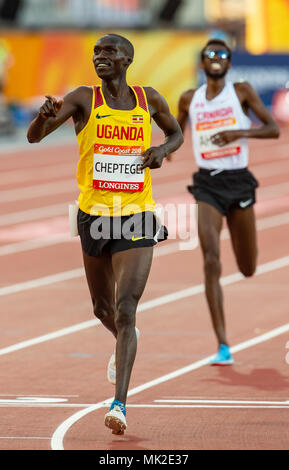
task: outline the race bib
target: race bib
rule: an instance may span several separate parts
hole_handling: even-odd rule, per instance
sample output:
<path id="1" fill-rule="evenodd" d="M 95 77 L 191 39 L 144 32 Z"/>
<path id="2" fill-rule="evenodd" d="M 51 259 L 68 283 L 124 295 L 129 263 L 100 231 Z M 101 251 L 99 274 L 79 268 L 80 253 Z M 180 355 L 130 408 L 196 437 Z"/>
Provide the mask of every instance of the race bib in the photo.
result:
<path id="1" fill-rule="evenodd" d="M 233 117 L 229 117 L 231 118 L 221 119 L 216 121 L 204 122 L 196 124 L 196 128 L 200 153 L 203 159 L 209 160 L 210 159 L 227 157 L 240 154 L 241 152 L 241 144 L 239 140 L 233 142 L 223 147 L 220 147 L 212 143 L 211 137 L 219 132 L 230 130 L 234 130 L 237 128 L 236 123 L 236 119 Z"/>
<path id="2" fill-rule="evenodd" d="M 144 152 L 144 148 L 140 146 L 129 146 L 100 144 L 94 144 L 94 151 L 93 178 L 93 187 L 97 189 L 113 191 L 127 191 L 134 192 L 143 190 L 144 182 L 144 170 L 141 170 L 142 161 L 141 157 Z"/>

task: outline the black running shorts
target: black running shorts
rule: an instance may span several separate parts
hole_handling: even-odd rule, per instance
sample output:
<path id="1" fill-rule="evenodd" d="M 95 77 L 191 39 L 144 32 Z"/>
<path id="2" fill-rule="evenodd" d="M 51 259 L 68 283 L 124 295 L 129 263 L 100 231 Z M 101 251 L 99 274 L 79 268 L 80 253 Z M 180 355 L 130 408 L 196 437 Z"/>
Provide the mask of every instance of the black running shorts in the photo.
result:
<path id="1" fill-rule="evenodd" d="M 166 227 L 160 224 L 153 212 L 144 212 L 135 214 L 128 216 L 113 217 L 101 216 L 93 216 L 84 212 L 79 209 L 77 218 L 78 230 L 80 237 L 83 251 L 90 256 L 101 256 L 104 251 L 111 254 L 129 249 L 143 247 L 150 247 L 155 245 L 159 242 L 167 239 L 168 233 Z"/>
<path id="2" fill-rule="evenodd" d="M 259 184 L 251 172 L 247 168 L 235 170 L 209 170 L 200 168 L 197 172 L 193 174 L 193 185 L 187 187 L 190 193 L 192 193 L 197 201 L 205 202 L 215 207 L 221 213 L 226 216 L 231 209 L 246 209 L 252 206 L 256 201 L 255 191 Z"/>

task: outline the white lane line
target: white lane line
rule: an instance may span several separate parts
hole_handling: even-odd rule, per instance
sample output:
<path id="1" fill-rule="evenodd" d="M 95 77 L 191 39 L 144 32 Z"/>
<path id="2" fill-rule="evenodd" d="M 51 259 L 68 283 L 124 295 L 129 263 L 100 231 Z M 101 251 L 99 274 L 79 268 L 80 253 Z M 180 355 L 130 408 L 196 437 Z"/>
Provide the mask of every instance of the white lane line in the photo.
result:
<path id="1" fill-rule="evenodd" d="M 0 149 L 0 156 L 3 157 L 10 153 L 21 152 L 21 157 L 25 158 L 30 156 L 29 154 L 34 151 L 41 153 L 42 149 L 54 147 L 56 149 L 61 146 L 74 147 L 77 154 L 78 151 L 75 133 L 73 127 L 69 123 L 65 123 L 61 128 L 45 137 L 41 142 L 33 144 L 29 143 L 26 136 L 26 131 L 17 133 L 16 138 L 2 143 Z M 288 144 L 287 140 L 283 139 L 276 144 L 274 141 L 269 141 L 265 142 L 261 141 L 253 143 L 252 151 L 256 150 L 261 151 L 266 148 L 271 148 L 274 152 L 277 144 L 279 150 L 283 148 L 286 151 Z M 163 133 L 159 131 L 154 122 L 153 123 L 153 140 L 157 142 L 163 138 Z M 287 153 L 285 153 L 284 158 L 287 158 Z M 178 163 L 181 156 L 179 154 Z"/>
<path id="2" fill-rule="evenodd" d="M 55 245 L 57 244 L 66 243 L 79 242 L 78 237 L 71 238 L 69 233 L 62 233 L 60 234 L 54 234 L 46 237 L 42 237 L 37 239 L 27 240 L 0 246 L 0 256 L 4 256 L 12 254 Z M 289 224 L 289 211 L 272 216 L 262 218 L 257 220 L 257 230 L 262 231 L 268 229 Z M 172 242 L 157 246 L 154 250 L 154 257 L 159 257 L 173 253 L 174 253 L 180 250 L 180 243 L 184 244 L 187 242 L 171 241 Z M 229 239 L 230 235 L 228 229 L 224 228 L 221 232 L 221 240 Z M 66 209 L 67 213 L 68 209 Z"/>
<path id="3" fill-rule="evenodd" d="M 258 188 L 258 200 L 263 200 L 274 197 L 279 196 L 286 194 L 289 194 L 289 191 L 288 182 L 284 182 L 286 183 L 280 183 L 272 185 L 264 186 Z"/>
<path id="4" fill-rule="evenodd" d="M 240 409 L 242 408 L 265 409 L 280 408 L 289 410 L 289 404 L 284 403 L 278 404 L 228 404 L 216 404 L 204 404 L 200 403 L 196 404 L 177 404 L 171 403 L 169 404 L 127 404 L 126 408 L 186 408 L 184 409 L 193 408 L 236 408 Z M 59 404 L 35 403 L 36 404 L 30 403 L 25 404 L 17 403 L 0 403 L 0 408 L 68 408 L 87 408 L 93 405 L 90 403 L 83 404 L 79 403 Z M 109 403 L 105 402 L 98 408 L 107 408 L 108 404 Z"/>
<path id="5" fill-rule="evenodd" d="M 38 197 L 42 197 L 59 194 L 72 193 L 76 192 L 75 195 L 78 196 L 79 192 L 77 182 L 73 177 L 68 179 L 60 180 L 51 182 L 28 186 L 19 189 L 19 191 L 15 191 L 15 189 L 0 190 L 0 204 L 5 204 L 9 202 L 21 201 Z M 288 188 L 288 182 L 264 186 L 258 189 L 258 199 L 262 200 L 278 196 L 282 196 L 289 193 Z M 172 188 L 177 188 L 181 187 L 185 188 L 188 183 L 188 179 L 183 179 L 172 183 L 160 182 L 154 184 L 154 190 L 157 198 L 162 197 L 165 193 L 168 194 L 172 191 Z M 170 191 L 166 191 L 168 187 Z"/>
<path id="6" fill-rule="evenodd" d="M 4 398 L 6 399 L 0 399 L 0 404 L 9 404 L 18 403 L 25 404 L 37 404 L 41 403 L 42 404 L 46 403 L 50 404 L 59 403 L 63 403 L 68 401 L 67 397 L 63 398 L 57 397 L 51 397 L 25 396 L 19 396 L 15 399 L 10 399 Z"/>
<path id="7" fill-rule="evenodd" d="M 79 190 L 75 181 L 71 179 L 65 179 L 67 180 L 56 181 L 58 182 L 43 183 L 39 185 L 35 185 L 27 187 L 22 187 L 17 191 L 14 189 L 4 190 L 0 191 L 0 203 L 5 204 L 8 202 L 21 201 L 29 199 L 47 196 L 60 194 L 71 193 L 76 192 L 78 197 Z"/>
<path id="8" fill-rule="evenodd" d="M 21 292 L 35 288 L 41 287 L 73 279 L 79 278 L 84 276 L 84 268 L 77 268 L 72 270 L 67 271 L 23 282 L 0 288 L 0 296 L 4 296 Z M 289 262 L 289 255 L 278 259 L 258 266 L 255 275 L 261 274 L 265 272 L 288 266 Z M 200 285 L 194 286 L 159 298 L 159 299 L 173 298 L 177 299 L 187 297 L 203 291 L 205 286 L 202 284 Z M 221 284 L 226 285 L 244 278 L 244 276 L 238 272 L 221 278 Z M 146 302 L 146 304 L 157 302 L 156 300 Z M 160 299 L 161 305 L 164 302 Z"/>
<path id="9" fill-rule="evenodd" d="M 285 212 L 272 216 L 262 218 L 256 220 L 256 224 L 258 232 L 272 228 L 281 226 L 289 224 L 289 212 Z M 196 241 L 194 238 L 191 240 L 173 242 L 169 244 L 155 248 L 159 250 L 158 256 L 169 254 L 181 250 L 187 250 L 189 251 L 197 247 Z M 224 227 L 221 231 L 220 236 L 221 240 L 225 240 L 230 239 L 230 233 L 228 229 Z"/>
<path id="10" fill-rule="evenodd" d="M 179 404 L 177 403 L 188 404 L 224 404 L 251 404 L 257 405 L 255 404 L 266 405 L 285 405 L 289 406 L 289 400 L 277 401 L 252 400 L 223 400 L 225 399 L 219 400 L 208 400 L 192 399 L 188 400 L 172 399 L 166 400 L 168 399 L 157 399 L 159 400 L 154 400 L 155 403 L 172 403 Z"/>
<path id="11" fill-rule="evenodd" d="M 276 164 L 276 161 L 266 162 L 268 163 L 256 164 L 252 164 L 249 169 L 254 173 L 257 178 L 257 179 L 269 177 L 273 176 L 277 176 L 287 174 L 289 173 L 289 160 L 282 162 L 282 165 Z"/>
<path id="12" fill-rule="evenodd" d="M 25 407 L 32 408 L 36 407 L 49 408 L 86 408 L 90 406 L 92 405 L 90 403 L 86 404 L 60 403 L 30 403 L 32 402 L 24 403 L 14 403 L 10 402 L 4 403 L 5 402 L 0 402 L 0 408 L 5 408 L 9 407 L 10 408 Z"/>
<path id="13" fill-rule="evenodd" d="M 163 399 L 184 400 L 195 400 L 197 399 L 202 401 L 205 400 L 225 400 L 229 399 L 225 396 L 219 397 L 207 397 L 196 395 L 189 396 L 185 396 L 179 395 L 181 396 L 175 395 L 165 395 L 164 394 Z M 266 401 L 272 401 L 273 399 L 265 397 L 261 397 L 260 399 L 256 398 L 255 400 Z M 281 401 L 281 399 L 283 403 L 285 401 L 284 397 L 274 397 L 274 399 Z M 251 397 L 246 396 L 246 398 L 242 397 L 242 398 L 242 400 L 247 400 L 247 401 L 251 399 Z M 239 401 L 241 398 L 238 398 Z"/>
<path id="14" fill-rule="evenodd" d="M 53 434 L 51 441 L 51 450 L 64 450 L 63 443 L 64 436 L 73 424 L 74 424 L 86 415 L 111 403 L 114 398 L 114 396 L 91 406 L 86 409 L 78 411 L 60 424 Z M 180 376 L 209 364 L 207 363 L 215 356 L 212 355 L 184 367 L 145 383 L 128 391 L 128 397 L 135 395 L 160 384 L 176 378 Z M 231 348 L 232 352 L 240 351 L 269 340 L 289 331 L 289 323 L 288 323 L 280 327 L 272 330 L 263 335 L 251 339 L 238 344 Z M 192 407 L 208 407 L 211 405 L 185 405 Z"/>
<path id="15" fill-rule="evenodd" d="M 258 190 L 258 201 L 260 202 L 277 197 L 281 197 L 289 194 L 289 187 L 288 182 L 279 183 L 272 185 L 261 186 Z M 186 187 L 188 183 L 188 179 L 182 179 L 174 182 L 162 183 L 163 184 L 154 185 L 154 193 L 156 200 L 166 197 L 174 190 L 178 191 L 182 188 Z"/>
<path id="16" fill-rule="evenodd" d="M 6 439 L 23 440 L 35 440 L 33 439 L 40 440 L 49 440 L 52 438 L 48 437 L 40 437 L 30 436 L 32 437 L 26 436 L 12 436 L 14 437 L 8 436 L 0 436 L 0 439 Z"/>
<path id="17" fill-rule="evenodd" d="M 77 278 L 84 277 L 84 268 L 77 268 L 72 270 L 71 270 L 51 275 L 40 278 L 34 279 L 27 281 L 0 288 L 0 296 L 6 295 L 13 294 L 36 288 L 53 284 Z"/>
<path id="18" fill-rule="evenodd" d="M 39 285 L 37 280 L 28 281 L 10 286 L 0 288 L 0 296 L 25 290 L 43 285 L 47 285 L 55 282 L 59 282 L 76 277 L 80 277 L 84 274 L 84 270 L 81 268 L 77 268 L 76 270 L 72 270 L 42 278 L 39 278 Z M 71 239 L 67 233 L 41 239 L 22 242 L 14 244 L 5 245 L 0 248 L 0 256 L 11 254 L 21 251 L 25 251 L 30 249 L 53 245 L 57 243 L 63 243 L 67 241 L 72 242 L 78 242 L 78 238 Z M 289 223 L 289 212 L 261 219 L 257 221 L 257 228 L 259 231 L 287 224 Z M 156 258 L 177 252 L 180 246 L 180 242 L 172 242 L 162 246 L 156 247 L 154 251 L 154 258 Z M 228 229 L 223 229 L 221 233 L 221 239 L 225 240 L 230 237 Z"/>
<path id="19" fill-rule="evenodd" d="M 131 407 L 140 408 L 186 408 L 184 409 L 193 408 L 211 408 L 215 409 L 224 408 L 235 409 L 233 408 L 244 409 L 289 409 L 289 406 L 283 405 L 259 405 L 261 406 L 253 405 L 204 405 L 200 404 L 192 405 L 176 405 L 172 404 L 168 405 L 145 405 L 139 404 L 141 405 L 127 405 L 127 408 Z M 57 449 L 60 450 L 62 449 Z"/>
<path id="20" fill-rule="evenodd" d="M 54 217 L 61 215 L 68 214 L 68 205 L 73 202 L 71 200 L 66 202 L 30 209 L 22 211 L 14 212 L 0 215 L 0 227 L 18 224 L 23 222 L 27 223 L 27 222 L 40 219 L 44 219 Z"/>
<path id="21" fill-rule="evenodd" d="M 49 395 L 45 394 L 45 395 L 38 394 L 37 397 L 40 398 L 48 398 L 52 397 L 52 398 L 56 397 L 75 398 L 79 397 L 79 395 L 66 395 L 68 394 L 62 395 Z M 24 395 L 23 394 L 19 395 L 20 394 L 0 394 L 0 396 L 11 397 L 22 397 L 23 399 Z M 26 400 L 27 399 L 31 398 L 35 398 L 35 395 L 25 395 Z"/>
<path id="22" fill-rule="evenodd" d="M 30 250 L 52 246 L 63 243 L 69 243 L 78 241 L 78 238 L 71 238 L 69 233 L 62 233 L 58 234 L 54 234 L 46 237 L 36 238 L 38 239 L 27 240 L 23 241 L 0 246 L 0 256 L 5 256 L 17 253 L 30 251 Z"/>
<path id="23" fill-rule="evenodd" d="M 36 181 L 46 180 L 50 178 L 57 180 L 61 177 L 69 177 L 74 178 L 76 170 L 72 164 L 64 163 L 56 167 L 55 162 L 49 165 L 42 166 L 17 170 L 12 170 L 1 172 L 1 185 L 6 186 L 10 184 L 22 183 L 30 181 Z"/>
<path id="24" fill-rule="evenodd" d="M 65 328 L 34 338 L 0 349 L 0 356 L 4 355 L 30 347 L 48 341 L 70 334 L 95 326 L 100 324 L 100 321 L 96 319 L 93 319 Z"/>
<path id="25" fill-rule="evenodd" d="M 62 215 L 67 214 L 68 206 L 72 201 L 72 200 L 66 202 L 32 209 L 28 209 L 23 211 L 13 212 L 1 215 L 0 216 L 0 226 L 7 226 L 24 222 L 41 219 L 47 218 L 54 217 L 58 215 Z M 263 190 L 264 196 L 267 196 L 266 191 L 268 188 L 269 193 L 273 193 L 274 196 L 276 196 L 276 191 L 280 185 L 274 185 L 272 186 L 267 186 L 259 189 L 259 191 Z M 284 189 L 288 192 L 288 183 L 281 184 L 281 188 Z M 77 189 L 76 185 L 74 189 Z"/>
<path id="26" fill-rule="evenodd" d="M 75 164 L 69 163 L 62 163 L 61 165 L 57 165 L 57 170 L 56 172 L 55 162 L 50 162 L 52 163 L 31 168 L 27 167 L 19 169 L 7 170 L 1 173 L 1 183 L 4 185 L 33 181 L 38 180 L 38 182 L 49 178 L 55 179 L 59 179 L 60 177 L 71 176 L 71 178 L 75 178 Z M 255 165 L 253 163 L 250 167 L 250 170 L 257 174 L 258 178 L 263 178 L 282 175 L 289 173 L 289 161 L 282 162 L 282 165 L 276 165 L 276 161 L 267 163 Z M 187 163 L 186 159 L 180 159 L 178 156 L 178 166 L 167 164 L 165 170 L 157 175 L 156 179 L 158 182 L 166 179 L 171 176 L 182 175 L 180 176 L 187 174 L 183 167 L 182 163 Z M 154 181 L 154 175 L 152 174 L 153 186 L 158 183 Z"/>
<path id="27" fill-rule="evenodd" d="M 16 351 L 60 337 L 69 334 L 100 324 L 100 320 L 95 319 L 83 322 L 53 332 L 0 349 L 0 355 L 4 355 Z M 182 299 L 204 292 L 204 284 L 200 284 L 156 298 L 142 303 L 138 306 L 137 313 Z M 45 285 L 62 280 L 66 280 L 68 279 L 63 277 L 63 272 L 61 277 L 59 274 L 60 279 L 56 279 L 57 275 L 51 276 L 33 281 L 29 281 L 23 286 L 18 284 L 10 287 L 14 287 L 14 293 L 33 288 L 39 287 L 38 281 L 42 281 L 41 285 Z M 259 266 L 256 271 L 255 276 L 282 268 L 289 265 L 289 255 L 264 264 Z M 221 278 L 220 282 L 224 286 L 243 280 L 244 276 L 238 272 Z M 83 276 L 84 274 L 83 270 L 71 270 L 69 279 Z M 12 293 L 11 291 L 7 292 L 7 290 L 1 295 L 6 295 Z M 232 348 L 232 352 L 239 350 Z M 18 285 L 18 291 L 16 288 Z"/>
<path id="28" fill-rule="evenodd" d="M 26 136 L 20 141 L 5 143 L 1 143 L 0 153 L 0 157 L 3 158 L 13 153 L 21 152 L 21 158 L 26 157 L 24 156 L 30 157 L 30 153 L 35 152 L 41 153 L 43 149 L 55 148 L 57 150 L 62 150 L 57 147 L 67 147 L 72 148 L 72 152 L 75 150 L 76 155 L 78 154 L 77 143 L 75 145 L 75 134 L 68 129 L 67 134 L 58 136 L 54 134 L 52 139 L 51 134 L 44 139 L 46 139 L 36 145 L 32 145 L 27 141 Z"/>

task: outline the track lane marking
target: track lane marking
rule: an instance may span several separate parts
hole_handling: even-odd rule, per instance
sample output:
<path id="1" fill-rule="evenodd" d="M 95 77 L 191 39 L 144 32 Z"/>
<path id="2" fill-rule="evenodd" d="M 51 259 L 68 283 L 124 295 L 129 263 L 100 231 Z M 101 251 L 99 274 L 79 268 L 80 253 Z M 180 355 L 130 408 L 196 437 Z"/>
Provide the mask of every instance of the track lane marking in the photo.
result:
<path id="1" fill-rule="evenodd" d="M 289 404 L 283 403 L 277 404 L 223 404 L 219 403 L 211 404 L 204 404 L 200 403 L 196 404 L 173 404 L 175 403 L 167 404 L 127 404 L 126 407 L 129 408 L 183 408 L 187 409 L 192 408 L 212 408 L 216 409 L 221 408 L 236 408 L 240 409 L 244 408 L 261 409 L 272 409 L 276 408 L 289 409 Z M 52 404 L 40 403 L 36 404 L 30 403 L 25 404 L 21 403 L 17 404 L 10 403 L 4 404 L 0 403 L 0 408 L 64 408 L 86 408 L 91 406 L 91 403 L 81 404 L 83 403 L 56 404 Z M 101 408 L 107 408 L 107 402 L 100 407 Z"/>
<path id="2" fill-rule="evenodd" d="M 65 435 L 72 425 L 88 414 L 103 407 L 104 405 L 108 405 L 113 401 L 114 397 L 111 397 L 80 411 L 76 412 L 60 424 L 53 434 L 51 440 L 51 450 L 64 450 L 63 441 Z M 127 397 L 135 395 L 155 386 L 173 379 L 207 365 L 210 360 L 214 357 L 214 354 L 203 359 L 152 380 L 134 388 L 128 391 Z M 231 348 L 231 352 L 238 352 L 266 341 L 289 331 L 289 323 L 288 323 L 264 334 L 238 344 Z M 200 407 L 200 405 L 190 405 L 190 407 Z M 201 406 L 208 408 L 209 404 Z"/>
<path id="3" fill-rule="evenodd" d="M 263 405 L 263 404 L 274 405 L 285 405 L 289 406 L 289 400 L 277 401 L 252 400 L 228 400 L 224 399 L 220 400 L 204 399 L 183 399 L 185 400 L 177 399 L 159 399 L 153 401 L 156 403 L 189 404 L 199 404 L 197 403 L 204 404 L 254 404 L 254 405 L 258 404 Z"/>
<path id="4" fill-rule="evenodd" d="M 84 276 L 84 268 L 77 268 L 71 270 L 42 277 L 40 278 L 30 280 L 4 287 L 0 287 L 0 296 L 12 294 L 44 286 L 47 286 L 52 284 L 69 280 L 82 277 Z"/>
<path id="5" fill-rule="evenodd" d="M 75 165 L 71 163 L 63 163 L 57 166 L 57 174 L 55 171 L 55 161 L 42 166 L 24 167 L 20 169 L 8 169 L 1 173 L 2 186 L 6 186 L 10 184 L 38 181 L 50 178 L 54 180 L 59 180 L 60 177 L 69 175 L 75 181 Z M 289 161 L 283 161 L 282 166 L 270 161 L 267 163 L 256 164 L 252 163 L 250 170 L 257 174 L 258 178 L 263 178 L 275 176 L 284 176 L 284 174 L 289 174 Z M 188 163 L 188 159 L 178 157 L 178 166 L 167 163 L 160 174 L 153 175 L 153 185 L 164 180 L 168 177 L 179 175 L 187 176 L 187 171 L 180 163 Z"/>
<path id="6" fill-rule="evenodd" d="M 57 166 L 57 173 L 55 167 L 55 161 L 53 165 L 53 163 L 47 165 L 30 168 L 25 168 L 17 170 L 15 169 L 1 172 L 1 187 L 6 186 L 12 184 L 15 186 L 16 183 L 22 183 L 45 180 L 52 179 L 56 181 L 61 177 L 70 176 L 73 180 L 75 177 L 75 170 L 74 166 L 70 163 L 63 163 Z"/>
<path id="7" fill-rule="evenodd" d="M 73 193 L 71 194 L 77 193 L 78 195 L 79 191 L 77 185 L 72 179 L 64 179 L 64 180 L 49 182 L 31 186 L 23 187 L 19 188 L 19 191 L 15 191 L 15 189 L 1 190 L 0 193 L 0 204 L 5 204 L 9 202 L 24 201 L 22 200 L 32 199 L 40 197 L 44 197 L 48 196 L 52 194 L 56 195 L 58 194 Z"/>
<path id="8" fill-rule="evenodd" d="M 8 436 L 0 436 L 0 439 L 7 439 L 26 440 L 35 440 L 33 439 L 40 440 L 49 440 L 52 438 L 48 437 L 42 437 L 30 436 L 32 437 L 26 436 L 12 436 L 14 437 Z"/>
<path id="9" fill-rule="evenodd" d="M 75 180 L 71 178 L 67 179 L 57 180 L 51 182 L 32 185 L 24 187 L 17 193 L 14 189 L 0 190 L 0 204 L 5 204 L 9 202 L 13 202 L 33 199 L 36 197 L 45 197 L 49 196 L 53 193 L 55 195 L 69 193 L 79 195 L 79 189 Z M 258 189 L 259 200 L 268 199 L 268 198 L 288 194 L 288 181 L 284 182 L 263 186 Z M 154 184 L 154 190 L 156 194 L 155 198 L 162 198 L 164 190 L 169 195 L 174 187 L 178 188 L 181 187 L 185 188 L 188 183 L 188 177 L 174 182 L 159 182 Z M 161 194 L 157 193 L 162 190 Z M 170 191 L 166 191 L 168 187 Z"/>
<path id="10" fill-rule="evenodd" d="M 4 256 L 16 253 L 29 251 L 31 250 L 63 243 L 74 243 L 79 242 L 79 237 L 71 238 L 69 232 L 65 233 L 61 233 L 39 238 L 12 243 L 0 246 L 0 256 Z M 262 218 L 256 220 L 257 228 L 258 232 L 268 229 L 289 224 L 289 212 L 285 212 Z M 181 242 L 177 241 L 168 243 L 163 246 L 159 246 L 154 249 L 154 257 L 158 257 L 179 251 L 180 247 L 180 243 L 188 243 L 186 242 Z M 221 232 L 221 240 L 227 240 L 230 236 L 228 229 L 224 228 Z"/>
<path id="11" fill-rule="evenodd" d="M 93 319 L 65 328 L 28 340 L 0 349 L 0 356 L 8 354 L 17 351 L 48 341 L 70 334 L 98 325 L 100 321 L 96 319 Z"/>
<path id="12" fill-rule="evenodd" d="M 25 211 L 10 212 L 6 214 L 0 214 L 0 227 L 8 226 L 30 221 L 41 219 L 45 219 L 55 217 L 61 215 L 68 214 L 68 206 L 71 202 L 71 200 L 66 202 L 35 208 L 24 210 Z"/>
<path id="13" fill-rule="evenodd" d="M 0 349 L 0 355 L 4 355 L 16 351 L 57 338 L 95 326 L 101 323 L 98 319 L 92 319 L 37 337 Z M 198 294 L 204 292 L 204 284 L 200 284 L 158 297 L 139 304 L 137 311 L 139 313 L 147 310 L 153 308 Z M 289 266 L 289 255 L 281 258 L 268 262 L 258 266 L 255 275 L 256 276 L 285 267 Z M 36 281 L 27 281 L 29 282 L 14 285 L 14 291 L 6 292 L 1 294 L 1 289 L 8 289 L 6 288 L 0 288 L 0 295 L 5 295 L 33 288 L 40 287 Z M 221 278 L 221 285 L 225 286 L 246 279 L 241 273 L 237 272 Z M 68 280 L 67 277 L 64 278 L 60 275 L 49 276 L 45 278 L 41 278 L 42 285 L 48 285 L 61 280 Z M 70 273 L 70 279 L 81 277 L 85 274 L 83 269 L 78 269 L 67 272 Z"/>

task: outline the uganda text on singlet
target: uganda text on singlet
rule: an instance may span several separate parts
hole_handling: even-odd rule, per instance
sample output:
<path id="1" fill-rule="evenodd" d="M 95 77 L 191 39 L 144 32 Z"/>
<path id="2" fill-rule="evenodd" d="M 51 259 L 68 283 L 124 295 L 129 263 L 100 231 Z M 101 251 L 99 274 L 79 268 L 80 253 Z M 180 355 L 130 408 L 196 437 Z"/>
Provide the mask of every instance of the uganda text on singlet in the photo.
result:
<path id="1" fill-rule="evenodd" d="M 213 100 L 207 100 L 206 95 L 207 85 L 205 84 L 196 90 L 190 105 L 189 112 L 192 125 L 192 136 L 195 159 L 198 167 L 208 169 L 215 169 L 230 170 L 244 168 L 248 167 L 248 144 L 247 139 L 238 139 L 222 147 L 212 144 L 211 137 L 220 132 L 229 130 L 248 129 L 251 127 L 251 120 L 244 112 L 241 105 L 232 82 L 227 81 L 222 91 Z"/>
<path id="2" fill-rule="evenodd" d="M 77 136 L 79 147 L 79 154 L 80 158 L 78 163 L 77 174 L 78 185 L 81 191 L 79 198 L 79 206 L 82 211 L 92 215 L 117 216 L 142 212 L 147 210 L 154 211 L 155 204 L 152 197 L 150 169 L 139 170 L 142 163 L 141 157 L 151 144 L 151 124 L 147 100 L 143 88 L 138 86 L 132 87 L 136 101 L 136 107 L 131 110 L 119 110 L 111 108 L 107 105 L 101 88 L 94 86 L 93 90 L 92 107 L 89 119 L 86 125 Z"/>

